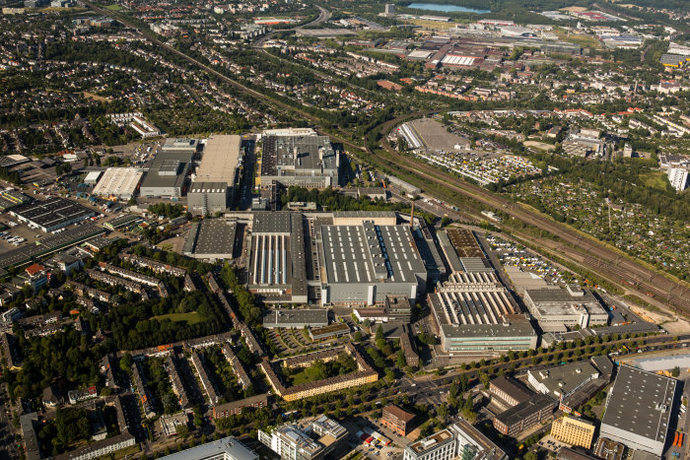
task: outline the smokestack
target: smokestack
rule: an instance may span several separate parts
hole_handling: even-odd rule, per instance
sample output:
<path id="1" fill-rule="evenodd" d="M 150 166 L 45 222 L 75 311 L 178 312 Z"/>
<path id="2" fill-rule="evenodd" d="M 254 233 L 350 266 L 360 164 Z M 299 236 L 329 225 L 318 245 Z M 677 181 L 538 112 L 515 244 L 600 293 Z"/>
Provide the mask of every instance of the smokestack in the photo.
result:
<path id="1" fill-rule="evenodd" d="M 410 224 L 411 228 L 414 224 L 414 216 L 415 204 L 413 200 L 411 208 Z"/>

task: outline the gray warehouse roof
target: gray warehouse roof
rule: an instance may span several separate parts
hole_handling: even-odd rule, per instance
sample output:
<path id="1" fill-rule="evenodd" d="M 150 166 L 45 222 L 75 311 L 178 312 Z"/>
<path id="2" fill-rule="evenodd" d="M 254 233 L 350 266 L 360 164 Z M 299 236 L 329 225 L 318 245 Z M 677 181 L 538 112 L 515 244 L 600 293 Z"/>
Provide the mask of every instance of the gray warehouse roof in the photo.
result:
<path id="1" fill-rule="evenodd" d="M 177 187 L 181 188 L 191 165 L 192 153 L 188 152 L 162 152 L 157 155 L 152 162 L 149 170 L 141 185 L 141 189 L 171 187 Z"/>
<path id="2" fill-rule="evenodd" d="M 607 400 L 605 412 L 602 421 L 602 431 L 605 424 L 642 437 L 663 443 L 667 435 L 678 381 L 674 379 L 626 365 L 621 365 Z"/>
<path id="3" fill-rule="evenodd" d="M 163 457 L 164 460 L 180 460 L 221 458 L 227 460 L 255 460 L 259 457 L 239 441 L 233 437 L 226 437 L 221 439 L 203 444 Z"/>
<path id="4" fill-rule="evenodd" d="M 175 151 L 181 151 L 193 153 L 196 151 L 198 143 L 197 139 L 181 138 L 168 138 L 161 147 L 161 150 L 168 152 Z"/>
<path id="5" fill-rule="evenodd" d="M 425 266 L 414 241 L 410 228 L 404 225 L 378 226 L 366 221 L 363 225 L 351 226 L 321 226 L 321 236 L 325 271 L 328 283 L 369 283 L 379 281 L 402 283 L 417 282 L 416 275 L 426 274 Z"/>
<path id="6" fill-rule="evenodd" d="M 291 230 L 291 220 L 289 212 L 256 212 L 253 217 L 252 234 L 289 234 Z"/>
<path id="7" fill-rule="evenodd" d="M 485 338 L 520 337 L 531 337 L 537 335 L 534 329 L 528 320 L 522 318 L 519 320 L 513 319 L 509 322 L 498 324 L 486 324 L 442 325 L 443 335 L 449 339 L 458 338 Z"/>
<path id="8" fill-rule="evenodd" d="M 557 396 L 561 393 L 564 397 L 585 382 L 590 380 L 599 376 L 599 371 L 588 361 L 577 361 L 571 363 L 539 370 L 531 370 L 529 371 L 537 381 L 546 387 L 551 394 Z"/>
<path id="9" fill-rule="evenodd" d="M 328 311 L 324 309 L 278 309 L 269 311 L 264 317 L 263 322 L 264 327 L 269 327 L 284 326 L 296 324 L 300 325 L 307 324 L 307 325 L 322 326 L 328 324 Z"/>
<path id="10" fill-rule="evenodd" d="M 198 257 L 222 257 L 232 258 L 235 241 L 236 231 L 236 223 L 217 219 L 205 219 L 199 222 L 193 223 L 191 227 L 183 248 L 183 253 Z"/>

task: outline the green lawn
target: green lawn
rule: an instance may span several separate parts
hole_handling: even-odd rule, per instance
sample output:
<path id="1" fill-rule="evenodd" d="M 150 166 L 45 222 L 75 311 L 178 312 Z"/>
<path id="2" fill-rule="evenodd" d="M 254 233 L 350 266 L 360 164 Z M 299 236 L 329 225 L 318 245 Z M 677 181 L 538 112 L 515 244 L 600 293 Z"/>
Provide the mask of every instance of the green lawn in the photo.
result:
<path id="1" fill-rule="evenodd" d="M 648 173 L 639 177 L 645 185 L 649 187 L 654 188 L 661 190 L 666 190 L 668 182 L 667 176 L 664 172 L 660 171 L 651 171 Z"/>
<path id="2" fill-rule="evenodd" d="M 120 11 L 124 8 L 120 5 L 116 4 L 113 4 L 105 6 L 105 8 L 110 10 L 113 11 Z"/>
<path id="3" fill-rule="evenodd" d="M 161 321 L 166 319 L 170 320 L 174 322 L 180 322 L 184 321 L 190 324 L 194 324 L 199 323 L 203 321 L 203 317 L 197 312 L 188 312 L 186 313 L 173 313 L 161 315 L 154 316 L 152 319 Z"/>

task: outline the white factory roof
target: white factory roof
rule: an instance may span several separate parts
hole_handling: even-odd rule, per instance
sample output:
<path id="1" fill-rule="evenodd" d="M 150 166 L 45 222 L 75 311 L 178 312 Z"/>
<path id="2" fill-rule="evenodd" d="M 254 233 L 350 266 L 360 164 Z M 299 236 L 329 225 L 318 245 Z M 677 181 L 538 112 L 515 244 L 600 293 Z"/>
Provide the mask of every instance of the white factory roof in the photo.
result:
<path id="1" fill-rule="evenodd" d="M 234 184 L 237 170 L 240 159 L 240 153 L 241 137 L 237 135 L 215 135 L 207 140 L 205 146 L 201 161 L 196 173 L 195 182 L 226 182 L 231 188 Z"/>
<path id="2" fill-rule="evenodd" d="M 428 58 L 433 54 L 431 51 L 427 50 L 412 50 L 408 55 L 409 58 L 427 59 Z"/>
<path id="3" fill-rule="evenodd" d="M 113 167 L 106 169 L 102 176 L 93 190 L 93 194 L 107 196 L 115 196 L 123 198 L 130 198 L 134 193 L 142 177 L 143 172 L 137 168 L 131 167 Z"/>
<path id="4" fill-rule="evenodd" d="M 476 59 L 475 57 L 458 55 L 448 54 L 441 60 L 441 64 L 452 65 L 471 66 L 475 61 Z"/>

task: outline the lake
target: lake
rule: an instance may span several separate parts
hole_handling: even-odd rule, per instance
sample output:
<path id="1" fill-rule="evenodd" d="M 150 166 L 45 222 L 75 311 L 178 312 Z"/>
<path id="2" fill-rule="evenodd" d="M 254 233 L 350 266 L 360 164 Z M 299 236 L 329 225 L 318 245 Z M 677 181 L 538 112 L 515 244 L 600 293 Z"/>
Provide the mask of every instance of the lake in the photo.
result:
<path id="1" fill-rule="evenodd" d="M 443 12 L 448 13 L 453 12 L 466 13 L 470 13 L 483 14 L 490 13 L 490 10 L 485 10 L 470 8 L 454 5 L 448 4 L 426 3 L 412 3 L 407 6 L 408 8 L 426 10 L 438 12 Z"/>

